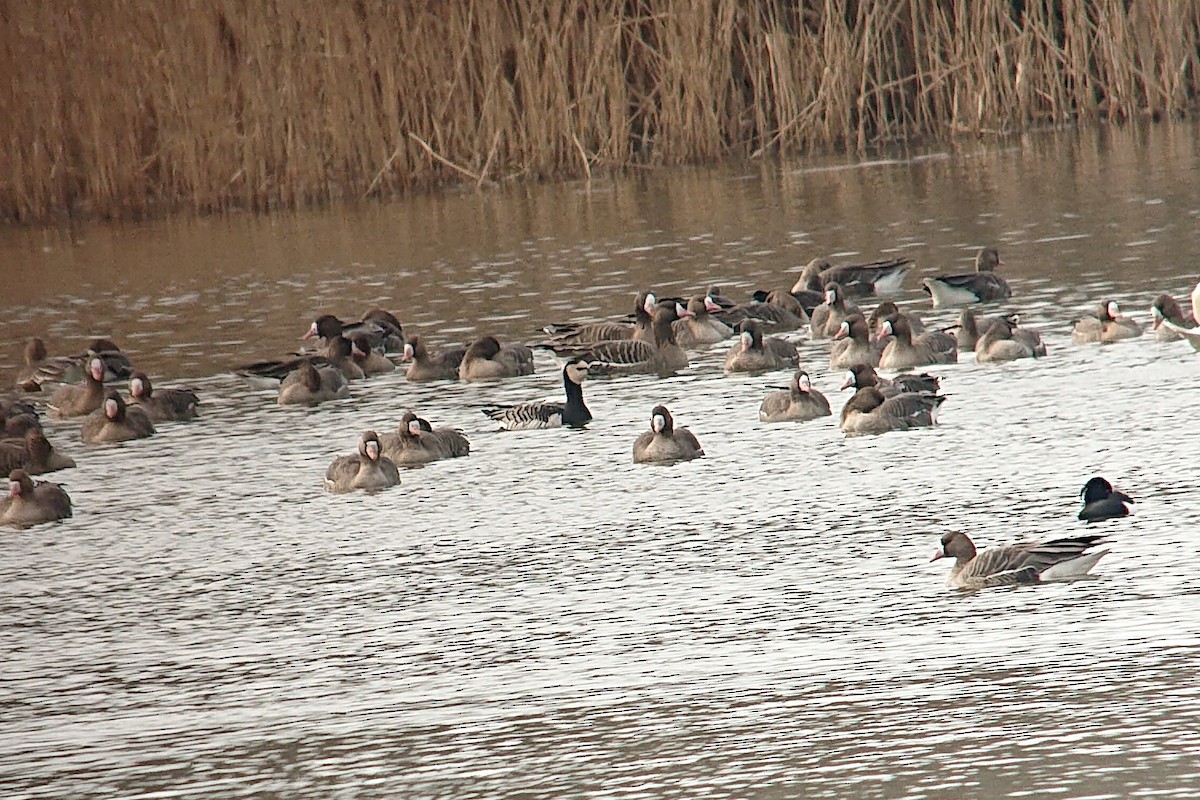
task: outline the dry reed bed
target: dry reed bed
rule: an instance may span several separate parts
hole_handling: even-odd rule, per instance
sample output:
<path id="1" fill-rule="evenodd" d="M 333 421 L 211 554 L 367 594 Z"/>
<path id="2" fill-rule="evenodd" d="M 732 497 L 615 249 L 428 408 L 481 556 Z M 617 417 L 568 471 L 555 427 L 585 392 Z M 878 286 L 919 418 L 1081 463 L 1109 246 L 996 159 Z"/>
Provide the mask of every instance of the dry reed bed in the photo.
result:
<path id="1" fill-rule="evenodd" d="M 1 12 L 0 73 L 10 77 L 0 88 L 0 213 L 9 220 L 36 221 L 76 212 L 119 218 L 182 205 L 201 210 L 295 206 L 466 181 L 481 185 L 517 177 L 586 176 L 597 169 L 848 148 L 917 135 L 1006 131 L 1082 118 L 1181 115 L 1194 105 L 1200 85 L 1200 3 L 1190 0 L 806 0 L 594 0 L 508 0 L 426 3 L 367 0 L 320 5 L 270 0 L 239 5 L 225 0 L 137 1 L 101 6 L 81 0 L 11 0 Z"/>

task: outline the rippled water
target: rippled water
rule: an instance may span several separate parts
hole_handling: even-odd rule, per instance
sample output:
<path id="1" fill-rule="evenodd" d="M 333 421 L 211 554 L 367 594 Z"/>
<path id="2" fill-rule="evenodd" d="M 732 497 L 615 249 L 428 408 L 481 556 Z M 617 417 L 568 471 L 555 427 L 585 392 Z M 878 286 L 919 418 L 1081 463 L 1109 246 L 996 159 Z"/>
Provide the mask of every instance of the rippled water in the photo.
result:
<path id="1" fill-rule="evenodd" d="M 73 520 L 4 536 L 0 593 L 0 794 L 7 798 L 730 797 L 1194 796 L 1200 780 L 1196 534 L 1199 358 L 1185 343 L 1071 346 L 1068 320 L 1110 295 L 1142 322 L 1160 290 L 1184 299 L 1200 275 L 1200 157 L 1195 126 L 1040 135 L 1002 145 L 973 144 L 855 164 L 838 161 L 675 172 L 604 183 L 433 197 L 348 212 L 1 232 L 0 373 L 6 384 L 30 332 L 65 353 L 91 334 L 111 334 L 163 385 L 188 382 L 203 394 L 203 419 L 128 445 L 90 448 L 78 443 L 78 423 L 54 422 L 52 439 L 81 465 L 60 474 L 77 507 Z M 319 311 L 354 316 L 375 303 L 396 310 L 408 330 L 452 342 L 485 330 L 523 339 L 548 320 L 620 315 L 640 287 L 681 294 L 719 281 L 736 297 L 757 286 L 786 285 L 813 254 L 871 258 L 896 251 L 918 259 L 903 300 L 937 322 L 918 289 L 920 275 L 958 268 L 984 243 L 999 245 L 1023 320 L 1044 331 L 1048 357 L 1001 367 L 964 361 L 937 370 L 949 397 L 936 430 L 845 439 L 833 419 L 777 426 L 756 421 L 762 394 L 787 376 L 724 377 L 722 344 L 700 352 L 681 376 L 592 381 L 584 387 L 595 421 L 584 431 L 497 433 L 478 407 L 559 394 L 554 362 L 539 355 L 538 374 L 496 385 L 407 384 L 399 374 L 355 384 L 353 398 L 309 411 L 281 408 L 226 374 L 230 365 L 287 351 Z M 967 529 L 980 544 L 1078 533 L 1077 491 L 1096 472 L 1137 498 L 1134 517 L 1102 525 L 1113 549 L 1086 582 L 966 594 L 945 587 L 943 566 L 926 562 L 942 531 Z M 404 472 L 402 486 L 373 496 L 325 494 L 323 468 L 367 427 L 391 431 L 406 407 L 470 433 L 473 456 Z M 632 442 L 660 401 L 701 438 L 707 457 L 665 469 L 630 464 Z M 828 343 L 804 344 L 801 359 L 838 410 L 841 375 L 827 370 Z"/>

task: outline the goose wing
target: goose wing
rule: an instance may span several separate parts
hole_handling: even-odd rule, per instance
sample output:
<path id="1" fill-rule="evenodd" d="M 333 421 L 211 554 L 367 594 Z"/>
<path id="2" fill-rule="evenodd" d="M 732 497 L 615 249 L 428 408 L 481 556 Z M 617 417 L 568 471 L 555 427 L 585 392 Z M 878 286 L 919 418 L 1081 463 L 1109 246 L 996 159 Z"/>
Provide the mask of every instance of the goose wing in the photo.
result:
<path id="1" fill-rule="evenodd" d="M 510 406 L 486 408 L 482 410 L 485 415 L 498 422 L 503 430 L 525 430 L 561 427 L 565 404 L 561 402 L 544 401 L 540 402 L 524 403 Z"/>

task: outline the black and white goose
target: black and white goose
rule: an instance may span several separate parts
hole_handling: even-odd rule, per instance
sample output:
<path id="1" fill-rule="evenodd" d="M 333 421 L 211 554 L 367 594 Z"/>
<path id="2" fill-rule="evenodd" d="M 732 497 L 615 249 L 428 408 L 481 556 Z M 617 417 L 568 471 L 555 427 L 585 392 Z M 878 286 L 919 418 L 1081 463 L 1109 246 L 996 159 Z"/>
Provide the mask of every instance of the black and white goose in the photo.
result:
<path id="1" fill-rule="evenodd" d="M 544 401 L 524 403 L 483 409 L 483 414 L 500 423 L 501 430 L 527 430 L 562 427 L 582 427 L 592 420 L 592 416 L 583 399 L 582 384 L 589 373 L 589 363 L 579 358 L 572 358 L 563 367 L 562 374 L 566 400 L 562 401 Z"/>
<path id="2" fill-rule="evenodd" d="M 1078 519 L 1092 522 L 1127 516 L 1132 512 L 1129 506 L 1135 502 L 1129 495 L 1117 490 L 1103 477 L 1096 476 L 1089 479 L 1081 491 L 1082 507 L 1078 515 Z"/>
<path id="3" fill-rule="evenodd" d="M 934 308 L 951 307 L 999 301 L 1011 297 L 1012 293 L 1005 279 L 996 273 L 996 268 L 1004 264 L 996 248 L 988 247 L 979 251 L 975 260 L 975 272 L 926 278 L 923 282 L 923 288 L 930 296 Z"/>
<path id="4" fill-rule="evenodd" d="M 1090 548 L 1103 543 L 1101 535 L 1086 535 L 1041 542 L 1021 543 L 978 550 L 969 537 L 963 532 L 949 532 L 941 537 L 939 548 L 930 561 L 951 558 L 956 560 L 948 576 L 948 585 L 967 590 L 1007 586 L 1036 584 L 1050 581 L 1075 579 L 1085 576 L 1109 550 L 1087 553 Z"/>

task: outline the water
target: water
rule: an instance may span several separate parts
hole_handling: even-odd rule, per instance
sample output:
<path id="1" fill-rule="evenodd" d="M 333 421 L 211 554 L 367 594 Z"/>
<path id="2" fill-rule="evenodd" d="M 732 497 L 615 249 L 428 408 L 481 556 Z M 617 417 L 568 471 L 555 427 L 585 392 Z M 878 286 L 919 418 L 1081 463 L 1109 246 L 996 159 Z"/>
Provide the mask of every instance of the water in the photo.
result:
<path id="1" fill-rule="evenodd" d="M 51 477 L 67 484 L 77 515 L 66 523 L 4 534 L 0 604 L 0 794 L 7 798 L 488 798 L 1192 796 L 1200 779 L 1197 594 L 1197 355 L 1184 343 L 1071 346 L 1069 320 L 1110 295 L 1144 323 L 1159 291 L 1184 299 L 1200 275 L 1200 128 L 1184 126 L 1053 134 L 895 154 L 864 165 L 838 160 L 660 173 L 613 181 L 431 197 L 359 210 L 2 232 L 0 376 L 12 375 L 24 337 L 40 332 L 58 354 L 109 333 L 161 384 L 190 383 L 203 394 L 203 419 L 124 446 L 83 447 L 76 422 L 53 422 L 51 439 L 81 465 Z M 981 244 L 997 244 L 1026 323 L 1042 330 L 1051 354 L 1035 362 L 939 367 L 948 399 L 937 430 L 844 439 L 833 420 L 769 426 L 756 421 L 761 395 L 788 376 L 723 377 L 724 344 L 697 352 L 691 370 L 674 378 L 591 381 L 584 388 L 595 422 L 584 431 L 497 433 L 478 407 L 560 394 L 554 362 L 540 355 L 537 375 L 494 385 L 407 384 L 399 374 L 355 384 L 353 398 L 309 411 L 282 408 L 228 375 L 230 365 L 287 352 L 319 311 L 351 317 L 376 304 L 395 310 L 409 332 L 454 342 L 485 330 L 521 340 L 547 321 L 624 314 L 639 287 L 681 294 L 718 282 L 737 298 L 755 287 L 786 286 L 811 256 L 917 258 L 902 299 L 935 323 L 951 319 L 921 298 L 919 276 L 964 267 Z M 967 594 L 947 589 L 943 565 L 926 563 L 940 533 L 966 529 L 981 545 L 1078 533 L 1077 491 L 1096 472 L 1136 497 L 1135 516 L 1099 527 L 1114 541 L 1091 581 Z M 323 469 L 367 427 L 391 431 L 407 407 L 470 433 L 472 456 L 403 472 L 403 486 L 372 496 L 323 493 Z M 707 457 L 665 469 L 630 464 L 631 445 L 660 401 L 699 436 Z M 802 361 L 838 410 L 844 401 L 823 342 L 801 345 Z"/>

